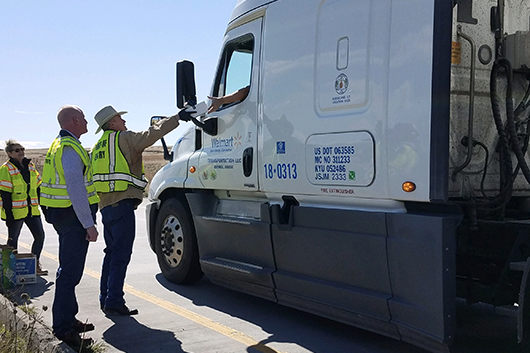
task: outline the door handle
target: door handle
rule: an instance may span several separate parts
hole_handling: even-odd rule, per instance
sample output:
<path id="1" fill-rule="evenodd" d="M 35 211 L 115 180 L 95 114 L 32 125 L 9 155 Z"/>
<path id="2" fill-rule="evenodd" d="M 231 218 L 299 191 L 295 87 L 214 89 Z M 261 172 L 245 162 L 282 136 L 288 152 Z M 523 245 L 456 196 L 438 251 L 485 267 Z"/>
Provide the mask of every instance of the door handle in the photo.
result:
<path id="1" fill-rule="evenodd" d="M 243 172 L 245 176 L 245 177 L 249 177 L 252 173 L 253 161 L 253 148 L 251 147 L 247 147 L 243 152 L 242 165 L 243 163 Z"/>

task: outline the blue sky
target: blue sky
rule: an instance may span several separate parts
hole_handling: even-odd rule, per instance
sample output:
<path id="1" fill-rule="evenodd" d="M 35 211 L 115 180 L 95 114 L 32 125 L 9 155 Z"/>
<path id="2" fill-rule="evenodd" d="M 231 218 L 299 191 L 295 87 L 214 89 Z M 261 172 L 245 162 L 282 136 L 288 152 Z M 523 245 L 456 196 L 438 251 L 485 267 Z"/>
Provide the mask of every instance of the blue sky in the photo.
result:
<path id="1" fill-rule="evenodd" d="M 59 130 L 56 118 L 57 111 L 63 104 L 75 104 L 82 108 L 89 123 L 89 132 L 80 137 L 84 147 L 90 147 L 98 140 L 94 115 L 102 107 L 109 104 L 120 110 L 129 111 L 124 116 L 128 129 L 135 131 L 146 130 L 151 115 L 171 115 L 178 111 L 175 104 L 175 62 L 184 59 L 194 61 L 198 101 L 205 100 L 209 93 L 224 33 L 237 0 L 105 0 L 78 1 L 56 0 L 0 0 L 0 148 L 8 138 L 15 138 L 28 148 L 47 148 Z M 165 138 L 170 146 L 179 134 L 177 130 Z"/>

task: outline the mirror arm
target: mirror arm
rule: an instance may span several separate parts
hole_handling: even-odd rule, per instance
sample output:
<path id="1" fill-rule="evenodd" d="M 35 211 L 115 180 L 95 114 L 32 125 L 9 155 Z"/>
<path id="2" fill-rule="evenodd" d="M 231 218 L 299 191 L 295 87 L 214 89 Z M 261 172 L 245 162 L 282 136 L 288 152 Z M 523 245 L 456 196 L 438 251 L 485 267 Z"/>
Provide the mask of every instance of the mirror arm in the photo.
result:
<path id="1" fill-rule="evenodd" d="M 164 160 L 166 160 L 170 162 L 173 160 L 173 152 L 169 152 L 169 151 L 165 142 L 164 138 L 163 137 L 160 139 L 163 147 Z"/>
<path id="2" fill-rule="evenodd" d="M 212 136 L 216 136 L 218 133 L 218 119 L 217 117 L 213 117 L 207 118 L 202 122 L 197 119 L 192 117 L 191 120 L 196 126 L 200 128 L 206 133 Z"/>

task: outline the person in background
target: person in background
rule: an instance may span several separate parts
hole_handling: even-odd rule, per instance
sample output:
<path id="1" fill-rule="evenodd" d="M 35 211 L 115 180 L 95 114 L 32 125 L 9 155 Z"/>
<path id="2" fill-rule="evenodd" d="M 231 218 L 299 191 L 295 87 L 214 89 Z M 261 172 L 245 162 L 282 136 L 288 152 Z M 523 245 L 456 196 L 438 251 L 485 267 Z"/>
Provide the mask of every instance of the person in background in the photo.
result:
<path id="1" fill-rule="evenodd" d="M 41 181 L 41 177 L 31 160 L 25 157 L 25 149 L 21 144 L 11 139 L 5 142 L 5 150 L 9 158 L 0 168 L 0 183 L 1 217 L 6 223 L 8 230 L 8 239 L 7 244 L 17 250 L 19 236 L 24 223 L 32 233 L 34 239 L 31 250 L 37 259 L 36 274 L 40 276 L 47 275 L 48 271 L 42 268 L 40 257 L 43 247 L 45 236 L 39 209 L 39 197 Z"/>
<path id="2" fill-rule="evenodd" d="M 99 207 L 101 211 L 104 228 L 104 236 L 106 247 L 102 267 L 100 283 L 100 307 L 108 315 L 133 315 L 138 314 L 138 309 L 130 309 L 126 306 L 123 291 L 127 268 L 131 258 L 135 236 L 135 210 L 142 201 L 147 181 L 145 177 L 142 156 L 143 151 L 179 125 L 179 120 L 189 120 L 191 112 L 181 111 L 177 114 L 163 119 L 143 132 L 135 132 L 127 130 L 126 122 L 122 117 L 127 111 L 118 111 L 110 105 L 102 108 L 95 116 L 95 120 L 99 126 L 96 133 L 103 129 L 103 134 L 92 150 L 92 162 L 96 187 L 100 200 Z"/>
<path id="3" fill-rule="evenodd" d="M 47 153 L 43 170 L 41 190 L 41 203 L 46 221 L 52 224 L 59 237 L 59 266 L 56 276 L 54 299 L 52 309 L 52 326 L 55 336 L 78 351 L 92 344 L 93 340 L 87 337 L 82 339 L 79 333 L 94 330 L 94 325 L 87 322 L 82 322 L 75 317 L 78 312 L 78 304 L 76 299 L 75 288 L 80 282 L 84 269 L 89 243 L 97 241 L 98 233 L 95 225 L 96 219 L 97 205 L 99 201 L 93 181 L 93 174 L 89 156 L 79 140 L 80 136 L 87 132 L 87 122 L 83 112 L 78 106 L 67 105 L 60 108 L 57 117 L 61 129 L 58 136 L 53 142 Z"/>

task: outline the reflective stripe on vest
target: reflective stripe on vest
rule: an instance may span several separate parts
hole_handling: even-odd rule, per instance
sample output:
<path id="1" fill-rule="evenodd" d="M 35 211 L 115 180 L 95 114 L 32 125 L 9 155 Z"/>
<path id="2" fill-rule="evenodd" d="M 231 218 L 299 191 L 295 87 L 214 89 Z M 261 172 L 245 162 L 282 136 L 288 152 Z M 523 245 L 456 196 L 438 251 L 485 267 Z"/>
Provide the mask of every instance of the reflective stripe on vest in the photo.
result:
<path id="1" fill-rule="evenodd" d="M 31 216 L 40 216 L 37 188 L 41 185 L 41 177 L 33 163 L 29 162 L 28 167 L 30 177 L 29 194 L 28 193 L 28 185 L 24 179 L 19 169 L 9 161 L 6 161 L 0 168 L 0 190 L 11 194 L 12 202 L 11 201 L 13 218 L 16 220 L 25 218 L 28 214 L 28 198 L 31 203 Z M 0 197 L 1 218 L 5 220 L 6 216 L 2 201 Z"/>
<path id="2" fill-rule="evenodd" d="M 94 204 L 100 202 L 96 192 L 93 180 L 92 169 L 89 156 L 87 152 L 77 140 L 70 136 L 61 136 L 54 140 L 47 153 L 44 165 L 41 188 L 41 205 L 56 208 L 64 208 L 72 206 L 66 187 L 66 182 L 64 176 L 64 171 L 62 163 L 62 157 L 64 146 L 72 147 L 80 157 L 84 165 L 84 185 L 86 189 L 89 204 Z"/>
<path id="3" fill-rule="evenodd" d="M 130 172 L 130 169 L 127 161 L 119 147 L 119 131 L 106 130 L 100 140 L 97 142 L 92 151 L 92 163 L 94 170 L 94 181 L 96 185 L 96 190 L 103 193 L 124 191 L 131 185 L 142 190 L 144 190 L 148 182 L 145 177 L 144 172 L 144 167 L 142 162 L 142 176 L 139 178 Z"/>

